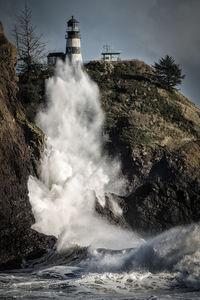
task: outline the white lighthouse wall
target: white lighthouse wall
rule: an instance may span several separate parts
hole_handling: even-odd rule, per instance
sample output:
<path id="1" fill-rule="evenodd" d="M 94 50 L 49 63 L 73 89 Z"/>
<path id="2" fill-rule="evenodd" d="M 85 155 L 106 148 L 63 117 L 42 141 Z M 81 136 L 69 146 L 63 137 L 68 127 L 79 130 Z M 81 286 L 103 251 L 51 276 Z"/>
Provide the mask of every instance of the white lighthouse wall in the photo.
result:
<path id="1" fill-rule="evenodd" d="M 67 41 L 67 46 L 68 48 L 72 47 L 76 47 L 81 49 L 81 47 L 80 38 L 68 38 Z M 69 59 L 69 61 L 74 62 L 78 62 L 76 61 L 82 62 L 82 54 L 80 53 L 68 53 L 67 55 Z"/>

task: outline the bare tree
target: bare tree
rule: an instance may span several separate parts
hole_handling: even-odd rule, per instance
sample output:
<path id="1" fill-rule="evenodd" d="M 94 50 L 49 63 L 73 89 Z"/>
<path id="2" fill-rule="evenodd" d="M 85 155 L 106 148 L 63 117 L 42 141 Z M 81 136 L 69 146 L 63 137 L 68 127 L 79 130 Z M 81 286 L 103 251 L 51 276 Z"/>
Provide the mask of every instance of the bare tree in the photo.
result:
<path id="1" fill-rule="evenodd" d="M 13 34 L 18 52 L 18 70 L 25 70 L 28 72 L 30 71 L 33 64 L 38 64 L 46 57 L 45 48 L 46 47 L 45 43 L 41 41 L 41 35 L 36 32 L 36 26 L 32 26 L 32 12 L 25 1 L 24 7 L 20 15 L 16 17 L 17 19 L 17 24 L 15 24 L 13 30 Z"/>

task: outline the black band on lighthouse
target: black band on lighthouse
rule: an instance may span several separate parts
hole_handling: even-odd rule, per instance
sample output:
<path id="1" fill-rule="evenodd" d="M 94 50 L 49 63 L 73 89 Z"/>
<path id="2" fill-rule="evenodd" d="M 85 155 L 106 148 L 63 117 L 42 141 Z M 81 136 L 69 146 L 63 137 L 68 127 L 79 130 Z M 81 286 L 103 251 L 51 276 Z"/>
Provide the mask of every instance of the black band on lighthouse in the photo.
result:
<path id="1" fill-rule="evenodd" d="M 81 51 L 80 47 L 67 47 L 66 52 L 66 54 L 70 54 L 68 53 L 75 54 L 80 54 L 81 52 Z"/>

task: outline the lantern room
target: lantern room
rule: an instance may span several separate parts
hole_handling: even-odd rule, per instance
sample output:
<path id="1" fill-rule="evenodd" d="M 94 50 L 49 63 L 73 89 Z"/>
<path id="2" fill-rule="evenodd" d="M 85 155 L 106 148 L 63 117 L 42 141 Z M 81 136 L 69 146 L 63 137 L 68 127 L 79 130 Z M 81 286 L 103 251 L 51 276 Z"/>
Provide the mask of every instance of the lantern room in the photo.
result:
<path id="1" fill-rule="evenodd" d="M 72 18 L 67 22 L 68 24 L 68 31 L 79 31 L 78 23 L 79 23 L 74 17 L 73 15 Z"/>
<path id="2" fill-rule="evenodd" d="M 80 38 L 79 27 L 79 23 L 74 17 L 73 15 L 72 17 L 67 23 L 68 27 L 67 28 L 67 34 L 66 38 Z"/>

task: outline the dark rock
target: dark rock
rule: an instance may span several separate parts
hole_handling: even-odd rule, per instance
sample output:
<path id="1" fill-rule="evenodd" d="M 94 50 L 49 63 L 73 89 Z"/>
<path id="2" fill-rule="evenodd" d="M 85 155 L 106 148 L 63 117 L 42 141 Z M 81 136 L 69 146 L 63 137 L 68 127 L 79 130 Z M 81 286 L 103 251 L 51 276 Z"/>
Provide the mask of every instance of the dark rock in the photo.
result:
<path id="1" fill-rule="evenodd" d="M 122 228 L 127 229 L 131 229 L 130 225 L 127 222 L 124 216 L 124 215 L 126 211 L 127 207 L 123 198 L 113 194 L 107 194 L 105 197 L 105 204 L 103 207 L 98 201 L 98 199 L 96 202 L 95 209 L 98 214 L 106 221 L 107 221 L 111 224 L 122 227 Z M 114 208 L 113 207 L 113 203 L 116 204 L 114 205 L 120 209 L 121 209 L 121 214 L 120 212 L 116 212 Z"/>
<path id="2" fill-rule="evenodd" d="M 3 33 L 3 28 L 0 23 L 0 238 L 1 242 L 0 259 L 0 268 L 13 267 L 19 267 L 22 259 L 28 256 L 39 256 L 44 252 L 46 248 L 51 247 L 55 242 L 55 238 L 45 236 L 38 233 L 31 229 L 31 225 L 34 223 L 34 219 L 28 197 L 27 179 L 30 174 L 37 177 L 37 169 L 41 152 L 43 147 L 44 137 L 42 131 L 27 120 L 20 103 L 16 98 L 17 88 L 17 79 L 15 71 L 16 61 L 16 49 L 6 38 Z"/>
<path id="3" fill-rule="evenodd" d="M 40 257 L 45 254 L 48 249 L 53 247 L 55 243 L 55 237 L 48 237 L 35 231 L 28 228 L 27 229 L 21 224 L 17 224 L 16 227 L 12 226 L 9 226 L 8 231 L 4 230 L 1 234 L 1 245 L 0 253 L 1 261 L 0 270 L 9 269 L 19 268 L 25 260 L 31 260 Z"/>
<path id="4" fill-rule="evenodd" d="M 135 192 L 124 199 L 127 207 L 126 211 L 124 215 L 125 219 L 130 226 L 144 235 L 153 235 L 178 225 L 185 225 L 197 220 L 193 217 L 198 215 L 198 222 L 199 220 L 199 216 L 200 204 L 198 200 L 195 207 L 192 203 L 192 198 L 197 195 L 187 187 L 185 188 L 181 185 L 166 182 L 161 184 L 153 182 L 147 182 L 137 189 Z"/>

